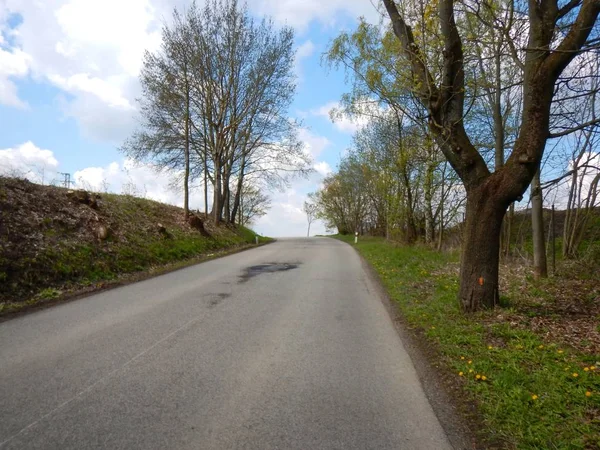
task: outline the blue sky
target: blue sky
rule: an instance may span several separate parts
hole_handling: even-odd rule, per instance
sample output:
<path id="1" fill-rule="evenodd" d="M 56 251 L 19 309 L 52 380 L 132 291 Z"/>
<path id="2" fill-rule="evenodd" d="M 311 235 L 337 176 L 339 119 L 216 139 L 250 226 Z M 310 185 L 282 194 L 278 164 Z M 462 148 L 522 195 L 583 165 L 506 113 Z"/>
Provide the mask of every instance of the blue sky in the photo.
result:
<path id="1" fill-rule="evenodd" d="M 181 204 L 181 193 L 168 187 L 172 178 L 167 174 L 157 174 L 147 167 L 138 167 L 118 152 L 119 146 L 135 128 L 136 98 L 139 92 L 138 75 L 143 51 L 156 49 L 160 41 L 160 24 L 170 18 L 173 7 L 184 7 L 188 2 L 176 0 L 0 0 L 0 171 L 24 175 L 30 179 L 47 184 L 60 177 L 59 172 L 68 172 L 82 187 L 119 192 L 134 187 L 137 194 L 176 204 Z M 257 221 L 255 228 L 263 234 L 275 236 L 303 235 L 306 229 L 306 219 L 300 208 L 308 193 L 317 189 L 324 175 L 336 166 L 342 153 L 350 144 L 356 125 L 347 120 L 333 124 L 327 114 L 346 90 L 344 74 L 321 67 L 320 59 L 328 44 L 341 30 L 354 28 L 361 14 L 374 22 L 379 16 L 371 2 L 364 0 L 249 0 L 250 11 L 257 16 L 270 15 L 278 25 L 287 24 L 296 29 L 298 89 L 290 114 L 304 121 L 301 136 L 313 158 L 316 171 L 308 180 L 296 180 L 284 191 L 272 193 L 272 208 L 268 215 Z M 192 198 L 192 206 L 202 208 L 202 191 L 197 191 Z M 324 233 L 323 225 L 318 224 L 310 231 Z"/>

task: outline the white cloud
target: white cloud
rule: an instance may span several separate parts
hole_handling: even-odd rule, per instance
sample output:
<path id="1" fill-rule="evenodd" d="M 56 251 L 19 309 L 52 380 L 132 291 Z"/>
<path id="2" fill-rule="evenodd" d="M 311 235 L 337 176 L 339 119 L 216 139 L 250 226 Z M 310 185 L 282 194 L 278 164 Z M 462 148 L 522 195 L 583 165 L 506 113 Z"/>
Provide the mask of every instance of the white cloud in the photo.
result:
<path id="1" fill-rule="evenodd" d="M 276 21 L 281 24 L 287 24 L 303 32 L 311 22 L 317 21 L 326 26 L 331 27 L 335 26 L 345 19 L 355 19 L 362 15 L 369 21 L 376 22 L 380 16 L 372 2 L 365 0 L 250 0 L 249 3 L 253 10 L 260 14 L 267 14 L 273 16 Z"/>
<path id="2" fill-rule="evenodd" d="M 137 79 L 144 51 L 156 49 L 160 42 L 160 29 L 163 18 L 170 16 L 173 3 L 165 0 L 50 0 L 38 1 L 4 0 L 0 5 L 0 31 L 11 34 L 13 47 L 7 52 L 0 53 L 0 101 L 15 106 L 23 106 L 23 102 L 18 99 L 14 83 L 7 78 L 6 67 L 19 67 L 10 74 L 12 80 L 29 76 L 39 82 L 48 82 L 70 95 L 64 108 L 65 112 L 76 119 L 87 135 L 103 138 L 108 130 L 107 140 L 124 139 L 131 131 L 134 100 L 139 90 Z M 105 126 L 108 117 L 116 113 L 118 117 L 114 124 L 126 122 L 130 127 L 117 127 L 119 135 Z M 10 14 L 18 14 L 24 19 L 16 28 L 10 29 L 6 21 Z M 13 64 L 6 65 L 7 54 L 12 54 Z M 129 112 L 125 120 L 123 112 Z"/>
<path id="3" fill-rule="evenodd" d="M 0 149 L 0 175 L 15 176 L 29 179 L 31 181 L 43 184 L 50 184 L 57 174 L 58 163 L 52 151 L 39 148 L 33 142 L 29 141 L 13 148 Z"/>
<path id="4" fill-rule="evenodd" d="M 25 53 L 18 49 L 14 49 L 9 51 L 0 48 L 0 104 L 21 108 L 27 108 L 26 103 L 19 99 L 16 86 L 12 80 L 14 78 L 24 77 L 28 74 L 31 58 Z"/>
<path id="5" fill-rule="evenodd" d="M 47 0 L 41 1 L 3 0 L 0 4 L 0 31 L 11 36 L 12 49 L 0 49 L 0 102 L 17 107 L 26 107 L 25 103 L 19 98 L 14 80 L 30 76 L 39 82 L 48 82 L 70 94 L 72 105 L 66 110 L 77 119 L 87 135 L 103 137 L 108 130 L 104 125 L 106 118 L 116 111 L 121 115 L 117 122 L 122 123 L 122 112 L 132 108 L 139 89 L 137 78 L 142 62 L 144 50 L 156 50 L 160 43 L 160 29 L 163 23 L 170 21 L 173 7 L 188 6 L 185 0 Z M 329 26 L 364 14 L 376 19 L 378 13 L 370 2 L 363 0 L 250 0 L 249 5 L 254 14 L 270 14 L 280 24 L 287 23 L 302 31 L 314 20 Z M 298 48 L 298 62 L 314 53 L 314 45 L 309 39 Z M 15 29 L 9 28 L 7 20 L 11 14 L 18 14 L 24 19 Z M 131 131 L 122 126 L 119 134 L 112 132 L 108 140 L 125 138 Z M 86 105 L 84 119 L 80 118 L 82 103 Z M 91 102 L 90 96 L 96 97 L 99 101 Z"/>
<path id="6" fill-rule="evenodd" d="M 303 211 L 303 204 L 307 199 L 307 194 L 303 193 L 307 186 L 313 186 L 305 181 L 299 181 L 285 191 L 280 193 L 274 193 L 272 196 L 272 207 L 266 216 L 259 218 L 252 228 L 260 234 L 275 237 L 281 237 L 306 236 L 308 225 L 305 213 Z M 311 226 L 311 235 L 321 234 L 325 234 L 325 229 L 323 225 L 320 221 L 315 221 Z"/>
<path id="7" fill-rule="evenodd" d="M 302 62 L 314 54 L 315 46 L 311 40 L 307 40 L 297 48 L 295 59 L 295 64 L 294 68 L 296 75 L 301 81 L 303 80 L 302 69 Z"/>
<path id="8" fill-rule="evenodd" d="M 138 164 L 128 158 L 120 162 L 113 162 L 104 167 L 87 167 L 74 173 L 73 179 L 77 187 L 94 191 L 104 192 L 104 191 L 129 194 L 179 206 L 183 206 L 183 199 L 182 190 L 176 186 L 177 173 L 165 171 L 161 172 L 156 170 L 151 164 Z M 203 196 L 197 192 L 193 192 L 190 199 L 190 207 L 194 209 L 200 209 Z"/>
<path id="9" fill-rule="evenodd" d="M 301 128 L 298 135 L 299 139 L 304 143 L 304 148 L 307 153 L 310 154 L 313 159 L 315 159 L 325 150 L 331 145 L 331 141 L 326 137 L 313 134 L 311 131 L 305 128 Z"/>
<path id="10" fill-rule="evenodd" d="M 333 123 L 335 128 L 342 132 L 352 134 L 358 131 L 368 123 L 368 119 L 367 115 L 350 117 L 344 114 L 339 114 L 340 106 L 339 102 L 330 102 L 310 111 L 311 115 L 325 118 L 332 123 Z"/>
<path id="11" fill-rule="evenodd" d="M 330 165 L 326 162 L 324 161 L 320 161 L 322 162 L 315 163 L 313 167 L 318 173 L 324 177 L 332 173 L 332 169 Z"/>
<path id="12" fill-rule="evenodd" d="M 299 46 L 297 50 L 296 57 L 299 61 L 300 60 L 310 57 L 314 53 L 315 47 L 312 41 L 308 40 L 303 43 L 303 44 Z"/>
<path id="13" fill-rule="evenodd" d="M 114 83 L 95 77 L 91 77 L 85 73 L 80 73 L 66 78 L 60 75 L 54 74 L 48 75 L 48 79 L 57 86 L 68 92 L 75 93 L 85 93 L 93 95 L 111 107 L 132 110 L 133 108 L 129 100 L 123 97 L 121 91 Z"/>

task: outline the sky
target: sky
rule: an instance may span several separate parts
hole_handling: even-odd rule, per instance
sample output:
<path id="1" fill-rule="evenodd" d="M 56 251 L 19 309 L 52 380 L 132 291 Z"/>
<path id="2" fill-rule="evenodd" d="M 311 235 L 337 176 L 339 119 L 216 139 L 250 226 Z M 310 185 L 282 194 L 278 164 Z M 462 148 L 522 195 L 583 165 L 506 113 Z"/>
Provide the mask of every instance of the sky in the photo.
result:
<path id="1" fill-rule="evenodd" d="M 161 173 L 127 159 L 117 150 L 136 128 L 137 99 L 140 93 L 138 78 L 144 50 L 156 51 L 160 44 L 160 27 L 170 20 L 174 7 L 185 7 L 189 2 L 178 0 L 0 0 L 0 171 L 6 174 L 25 176 L 35 182 L 46 184 L 58 183 L 67 172 L 77 187 L 100 191 L 125 192 L 182 206 L 182 193 L 172 187 L 172 175 Z M 307 224 L 302 207 L 308 193 L 318 190 L 324 176 L 336 168 L 341 156 L 351 144 L 352 136 L 358 125 L 346 119 L 331 122 L 329 112 L 348 89 L 344 73 L 321 66 L 321 56 L 331 41 L 343 30 L 353 30 L 360 15 L 372 22 L 378 21 L 379 14 L 370 0 L 247 0 L 251 13 L 258 17 L 271 16 L 278 25 L 289 25 L 295 29 L 297 50 L 295 69 L 298 80 L 297 95 L 290 109 L 290 116 L 302 120 L 300 136 L 313 160 L 314 173 L 307 179 L 296 179 L 284 190 L 271 192 L 272 206 L 268 214 L 256 221 L 253 227 L 260 234 L 272 236 L 306 236 Z M 191 195 L 191 208 L 203 209 L 203 192 L 199 189 Z M 323 223 L 312 223 L 311 235 L 325 233 Z"/>

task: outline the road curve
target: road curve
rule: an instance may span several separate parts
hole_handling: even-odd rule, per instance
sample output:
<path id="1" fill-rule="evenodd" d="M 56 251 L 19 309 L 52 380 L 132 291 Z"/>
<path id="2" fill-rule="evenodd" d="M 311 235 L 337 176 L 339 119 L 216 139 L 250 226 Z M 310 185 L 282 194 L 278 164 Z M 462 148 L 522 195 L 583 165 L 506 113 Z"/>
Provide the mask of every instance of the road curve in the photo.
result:
<path id="1" fill-rule="evenodd" d="M 376 291 L 353 248 L 343 243 L 325 238 L 281 240 L 273 244 L 212 261 L 0 323 L 0 448 L 5 449 L 288 449 L 450 449 L 450 444 L 425 396 L 413 366 Z"/>

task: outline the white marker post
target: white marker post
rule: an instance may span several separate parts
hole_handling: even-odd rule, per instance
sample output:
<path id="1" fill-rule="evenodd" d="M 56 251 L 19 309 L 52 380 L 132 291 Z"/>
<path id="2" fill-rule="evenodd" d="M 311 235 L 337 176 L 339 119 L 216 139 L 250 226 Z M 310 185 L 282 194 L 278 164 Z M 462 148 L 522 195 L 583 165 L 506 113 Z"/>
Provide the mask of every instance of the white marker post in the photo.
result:
<path id="1" fill-rule="evenodd" d="M 358 240 L 358 232 L 355 232 L 355 244 L 357 244 Z"/>
<path id="2" fill-rule="evenodd" d="M 258 245 L 259 241 L 259 237 L 257 236 L 255 236 L 256 245 Z"/>

